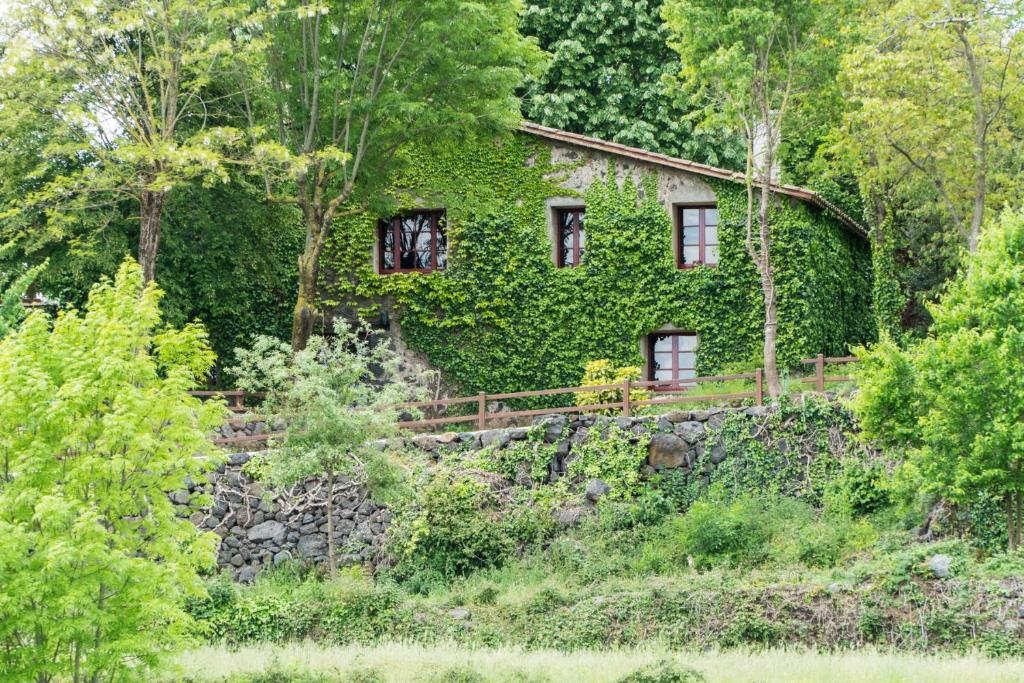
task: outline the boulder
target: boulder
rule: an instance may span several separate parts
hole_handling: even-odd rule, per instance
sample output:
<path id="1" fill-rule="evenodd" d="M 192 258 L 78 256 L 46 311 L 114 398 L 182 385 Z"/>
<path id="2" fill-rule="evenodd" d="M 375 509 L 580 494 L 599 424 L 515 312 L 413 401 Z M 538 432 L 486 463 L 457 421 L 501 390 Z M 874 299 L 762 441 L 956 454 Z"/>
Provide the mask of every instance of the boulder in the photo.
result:
<path id="1" fill-rule="evenodd" d="M 664 414 L 664 418 L 669 422 L 674 424 L 686 421 L 690 419 L 690 414 L 688 411 L 678 410 L 673 410 Z"/>
<path id="2" fill-rule="evenodd" d="M 484 431 L 480 435 L 481 444 L 483 448 L 493 447 L 499 449 L 509 443 L 510 439 L 508 432 L 502 429 Z"/>
<path id="3" fill-rule="evenodd" d="M 448 614 L 452 619 L 457 620 L 465 620 L 470 618 L 471 614 L 469 610 L 463 607 L 459 607 L 448 610 Z"/>
<path id="4" fill-rule="evenodd" d="M 565 528 L 577 526 L 582 518 L 585 514 L 585 509 L 578 507 L 568 507 L 556 509 L 552 511 L 552 517 L 557 526 Z"/>
<path id="5" fill-rule="evenodd" d="M 259 571 L 258 567 L 252 565 L 248 565 L 243 567 L 239 570 L 237 578 L 240 583 L 252 583 L 255 579 Z"/>
<path id="6" fill-rule="evenodd" d="M 284 541 L 287 531 L 285 525 L 274 520 L 268 520 L 250 528 L 247 533 L 248 540 L 256 542 L 270 540 L 279 544 Z"/>
<path id="7" fill-rule="evenodd" d="M 171 502 L 177 505 L 187 505 L 190 499 L 189 492 L 186 490 L 182 489 L 173 491 L 169 495 Z"/>
<path id="8" fill-rule="evenodd" d="M 327 542 L 325 536 L 319 534 L 300 536 L 296 547 L 296 551 L 300 557 L 307 560 L 317 558 L 325 555 L 327 551 Z"/>
<path id="9" fill-rule="evenodd" d="M 937 554 L 928 559 L 928 567 L 937 578 L 945 579 L 950 576 L 953 558 L 948 555 L 942 554 Z"/>
<path id="10" fill-rule="evenodd" d="M 673 434 L 657 433 L 652 436 L 648 449 L 648 464 L 657 470 L 664 469 L 674 469 L 685 465 L 687 461 L 687 454 L 691 448 L 683 439 Z"/>
<path id="11" fill-rule="evenodd" d="M 595 503 L 603 496 L 610 492 L 610 488 L 606 483 L 599 479 L 590 479 L 587 483 L 585 490 L 585 498 L 590 502 Z"/>
<path id="12" fill-rule="evenodd" d="M 458 432 L 451 431 L 439 435 L 435 437 L 437 442 L 440 444 L 448 445 L 457 442 L 459 437 Z"/>
<path id="13" fill-rule="evenodd" d="M 712 464 L 716 465 L 719 464 L 725 460 L 727 456 L 726 448 L 722 439 L 718 439 L 711 447 L 709 458 Z"/>
<path id="14" fill-rule="evenodd" d="M 687 442 L 692 444 L 705 436 L 706 430 L 704 423 L 697 421 L 687 421 L 676 424 L 674 430 L 675 434 L 679 436 Z"/>

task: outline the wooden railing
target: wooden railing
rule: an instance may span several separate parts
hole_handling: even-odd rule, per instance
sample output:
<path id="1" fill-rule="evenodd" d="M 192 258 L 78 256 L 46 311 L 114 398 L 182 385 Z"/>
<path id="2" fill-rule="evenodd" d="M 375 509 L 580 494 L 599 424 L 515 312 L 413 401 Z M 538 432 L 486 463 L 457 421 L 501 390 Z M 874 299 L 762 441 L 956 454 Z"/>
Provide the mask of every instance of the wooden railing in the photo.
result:
<path id="1" fill-rule="evenodd" d="M 645 406 L 753 399 L 756 406 L 764 405 L 763 371 L 759 367 L 755 372 L 697 377 L 681 382 L 674 380 L 624 381 L 620 383 L 489 394 L 485 392 L 470 396 L 400 403 L 386 406 L 399 412 L 417 409 L 443 410 L 455 406 L 473 405 L 473 412 L 415 420 L 399 421 L 398 426 L 410 429 L 475 422 L 476 429 L 485 430 L 490 422 L 545 414 L 582 413 L 604 410 L 620 410 L 623 416 L 630 416 L 636 408 Z M 490 402 L 606 391 L 620 391 L 621 399 L 607 402 L 488 413 Z M 824 392 L 826 383 L 851 381 L 848 375 L 825 375 L 826 365 L 858 362 L 855 356 L 827 357 L 820 354 L 814 358 L 802 359 L 801 363 L 814 366 L 814 376 L 802 378 L 801 383 L 814 383 L 816 392 Z M 245 398 L 258 398 L 263 395 L 235 390 L 219 391 L 193 391 L 193 395 L 204 397 L 220 396 L 229 399 L 228 408 L 239 414 L 246 412 Z M 692 391 L 702 383 L 731 381 L 746 380 L 753 382 L 752 390 L 719 394 L 699 394 Z M 263 434 L 213 439 L 215 443 L 223 445 L 264 441 L 285 432 L 271 431 Z M 653 390 L 650 398 L 636 399 L 633 393 L 637 390 Z M 238 424 L 254 420 L 252 416 L 230 418 L 228 424 Z"/>
<path id="2" fill-rule="evenodd" d="M 819 354 L 814 358 L 802 359 L 800 362 L 806 365 L 813 364 L 815 371 L 814 376 L 802 378 L 801 381 L 807 383 L 814 383 L 816 392 L 825 392 L 825 382 L 847 382 L 852 381 L 852 377 L 845 375 L 825 375 L 825 368 L 826 364 L 845 364 L 858 362 L 860 360 L 855 356 L 829 357 Z"/>

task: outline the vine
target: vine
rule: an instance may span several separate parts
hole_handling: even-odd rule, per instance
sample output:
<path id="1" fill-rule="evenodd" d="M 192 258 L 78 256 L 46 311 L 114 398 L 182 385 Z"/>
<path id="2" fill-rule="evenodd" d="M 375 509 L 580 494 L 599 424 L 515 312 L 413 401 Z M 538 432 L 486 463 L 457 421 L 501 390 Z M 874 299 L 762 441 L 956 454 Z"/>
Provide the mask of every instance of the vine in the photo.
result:
<path id="1" fill-rule="evenodd" d="M 380 215 L 404 206 L 446 207 L 451 252 L 448 270 L 430 274 L 376 275 L 371 262 L 376 219 L 367 213 L 352 217 L 331 246 L 329 261 L 334 272 L 355 274 L 332 284 L 336 301 L 356 301 L 364 313 L 373 313 L 383 297 L 396 303 L 403 341 L 426 357 L 463 391 L 513 391 L 572 385 L 578 382 L 588 361 L 605 358 L 617 366 L 642 364 L 641 338 L 666 324 L 700 334 L 699 373 L 714 373 L 724 365 L 760 357 L 763 319 L 759 281 L 744 247 L 745 193 L 740 184 L 705 178 L 716 194 L 720 216 L 720 266 L 679 270 L 673 261 L 671 218 L 657 198 L 656 177 L 620 180 L 613 163 L 583 194 L 588 245 L 582 266 L 557 269 L 552 258 L 544 200 L 575 194 L 560 184 L 575 165 L 552 162 L 551 148 L 526 134 L 516 134 L 496 145 L 488 141 L 472 142 L 443 154 L 410 151 L 409 171 L 394 184 L 399 187 Z M 873 337 L 875 327 L 871 312 L 871 259 L 869 245 L 819 209 L 779 196 L 772 207 L 774 249 L 780 306 L 779 362 L 794 366 L 804 356 L 821 352 L 835 356 Z"/>

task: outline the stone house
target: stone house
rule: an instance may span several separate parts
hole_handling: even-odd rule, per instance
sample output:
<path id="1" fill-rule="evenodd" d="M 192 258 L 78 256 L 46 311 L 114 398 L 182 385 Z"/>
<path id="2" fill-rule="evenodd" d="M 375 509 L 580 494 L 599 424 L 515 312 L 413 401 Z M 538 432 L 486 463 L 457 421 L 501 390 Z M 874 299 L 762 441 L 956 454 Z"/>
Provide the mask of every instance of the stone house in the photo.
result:
<path id="1" fill-rule="evenodd" d="M 645 379 L 684 380 L 734 364 L 757 362 L 763 319 L 759 282 L 744 245 L 746 190 L 740 173 L 526 122 L 507 140 L 415 155 L 408 174 L 396 183 L 394 213 L 361 217 L 362 237 L 335 259 L 336 270 L 359 273 L 354 285 L 371 316 L 464 391 L 513 391 L 573 385 L 587 361 L 601 358 L 642 366 Z M 812 189 L 773 184 L 773 257 L 777 272 L 780 319 L 779 352 L 784 365 L 815 353 L 844 354 L 851 345 L 872 339 L 870 244 L 863 226 Z"/>

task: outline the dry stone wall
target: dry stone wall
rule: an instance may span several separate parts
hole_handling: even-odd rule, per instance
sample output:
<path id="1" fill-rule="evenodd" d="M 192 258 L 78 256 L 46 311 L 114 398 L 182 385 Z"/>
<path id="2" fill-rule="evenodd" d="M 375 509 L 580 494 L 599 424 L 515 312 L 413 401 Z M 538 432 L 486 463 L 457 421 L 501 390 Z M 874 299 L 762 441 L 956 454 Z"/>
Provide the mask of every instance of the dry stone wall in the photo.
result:
<path id="1" fill-rule="evenodd" d="M 202 529 L 214 531 L 221 539 L 217 563 L 239 581 L 251 581 L 262 569 L 293 560 L 314 565 L 326 561 L 326 485 L 314 477 L 278 495 L 270 494 L 242 469 L 253 453 L 231 453 L 226 463 L 202 480 L 170 495 L 182 508 L 182 514 L 190 514 L 189 502 L 194 493 L 212 494 L 212 507 L 191 513 L 191 520 Z M 615 417 L 584 415 L 544 415 L 536 418 L 532 427 L 514 427 L 476 431 L 412 435 L 374 443 L 377 449 L 398 452 L 414 448 L 436 457 L 446 452 L 500 449 L 513 442 L 529 439 L 531 430 L 542 429 L 542 439 L 556 448 L 547 469 L 549 483 L 566 475 L 575 447 L 587 441 L 589 434 L 612 424 L 623 430 L 650 437 L 645 474 L 673 470 L 708 481 L 714 469 L 728 458 L 727 448 L 716 434 L 731 412 L 749 416 L 752 428 L 764 423 L 770 407 L 675 410 L 659 416 Z M 334 493 L 334 524 L 340 564 L 373 563 L 382 546 L 393 512 L 372 500 L 366 488 L 350 481 L 337 484 Z M 772 439 L 771 435 L 754 429 L 757 438 Z"/>

